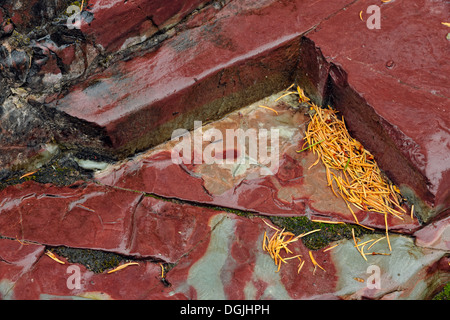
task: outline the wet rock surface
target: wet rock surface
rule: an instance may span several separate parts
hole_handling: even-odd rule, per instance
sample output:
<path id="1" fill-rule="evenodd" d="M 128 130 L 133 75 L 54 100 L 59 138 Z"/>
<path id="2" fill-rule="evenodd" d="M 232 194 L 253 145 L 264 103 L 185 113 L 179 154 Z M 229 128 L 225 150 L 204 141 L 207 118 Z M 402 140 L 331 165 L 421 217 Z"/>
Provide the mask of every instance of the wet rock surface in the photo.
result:
<path id="1" fill-rule="evenodd" d="M 0 3 L 0 295 L 2 299 L 429 299 L 444 288 L 450 277 L 449 193 L 448 89 L 445 85 L 449 65 L 445 63 L 445 4 L 423 1 L 412 6 L 393 1 L 379 5 L 382 15 L 380 30 L 367 28 L 369 1 L 328 1 L 294 3 L 287 1 L 170 1 L 84 1 L 85 6 L 69 1 L 6 1 Z M 309 116 L 293 94 L 277 100 L 294 81 L 318 104 L 329 104 L 341 112 L 352 135 L 373 153 L 382 170 L 401 190 L 408 213 L 399 218 L 352 208 L 361 225 L 357 225 L 344 200 L 335 196 L 327 185 L 325 168 L 310 151 L 300 152 Z M 277 229 L 297 234 L 313 232 L 288 246 L 296 258 L 281 264 L 280 271 L 263 244 Z M 228 143 L 227 132 L 254 132 L 256 139 L 243 144 Z M 199 146 L 179 153 L 182 142 Z M 380 239 L 371 247 L 354 245 Z M 385 222 L 389 227 L 390 243 L 385 240 Z M 191 163 L 173 161 L 181 155 Z M 373 275 L 379 275 L 378 286 L 374 286 Z M 408 215 L 412 204 L 415 208 L 414 215 Z"/>

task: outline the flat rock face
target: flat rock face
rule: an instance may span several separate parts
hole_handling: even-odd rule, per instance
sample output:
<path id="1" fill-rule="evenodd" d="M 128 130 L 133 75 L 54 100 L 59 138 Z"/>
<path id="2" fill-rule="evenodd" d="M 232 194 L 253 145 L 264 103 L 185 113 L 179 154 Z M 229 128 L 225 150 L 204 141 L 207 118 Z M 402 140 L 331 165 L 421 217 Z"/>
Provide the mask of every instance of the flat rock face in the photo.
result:
<path id="1" fill-rule="evenodd" d="M 304 134 L 309 118 L 303 111 L 290 108 L 288 103 L 289 99 L 274 101 L 286 92 L 279 93 L 233 113 L 221 120 L 193 131 L 182 138 L 178 137 L 165 144 L 122 164 L 111 166 L 96 176 L 97 180 L 103 184 L 198 203 L 210 204 L 268 215 L 283 216 L 306 216 L 313 219 L 327 218 L 333 221 L 355 222 L 354 218 L 342 198 L 337 198 L 327 186 L 325 167 L 321 162 L 315 165 L 317 157 L 310 152 L 295 152 L 302 149 Z M 372 212 L 368 213 L 352 207 L 359 221 L 364 225 L 381 229 L 385 226 L 384 215 Z M 403 220 L 389 216 L 389 225 L 395 230 L 407 233 L 411 233 L 419 227 L 418 221 L 405 215 Z M 250 142 L 241 143 L 233 138 L 240 133 Z M 267 138 L 259 134 L 265 130 Z M 178 158 L 182 162 L 177 164 Z"/>
<path id="2" fill-rule="evenodd" d="M 269 95 L 291 84 L 298 53 L 298 40 L 292 40 L 338 8 L 338 4 L 334 4 L 325 10 L 317 11 L 312 6 L 306 6 L 305 19 L 295 20 L 295 29 L 289 19 L 275 17 L 291 16 L 300 9 L 288 2 L 281 6 L 277 3 L 270 1 L 257 6 L 237 2 L 225 7 L 203 24 L 198 25 L 188 18 L 187 27 L 174 37 L 164 42 L 159 49 L 133 59 L 115 64 L 101 73 L 96 74 L 71 89 L 69 93 L 48 105 L 73 117 L 85 120 L 104 129 L 114 148 L 131 152 L 149 147 L 168 139 L 173 130 L 187 125 L 197 119 L 216 119 L 228 112 Z M 102 13 L 115 9 L 125 10 L 136 3 L 132 2 L 124 8 L 117 3 Z M 202 12 L 206 15 L 211 15 L 206 8 Z M 259 16 L 270 16 L 270 19 L 260 19 Z M 252 32 L 241 33 L 249 28 Z M 185 104 L 187 98 L 191 103 Z M 280 31 L 274 33 L 274 28 Z M 189 28 L 192 24 L 197 27 Z"/>
<path id="3" fill-rule="evenodd" d="M 449 217 L 436 221 L 425 227 L 417 231 L 414 235 L 416 239 L 416 244 L 425 247 L 433 248 L 448 251 L 450 251 L 450 218 Z"/>
<path id="4" fill-rule="evenodd" d="M 116 1 L 95 0 L 89 2 L 88 12 L 93 14 L 94 18 L 90 21 L 90 19 L 81 19 L 80 23 L 80 27 L 83 33 L 93 38 L 95 42 L 103 47 L 106 51 L 113 52 L 144 41 L 159 31 L 176 24 L 196 9 L 201 7 L 208 2 L 200 0 L 184 1 L 178 0 L 168 3 L 165 1 L 152 1 L 136 0 L 123 2 L 118 0 Z"/>
<path id="5" fill-rule="evenodd" d="M 135 207 L 140 202 L 141 195 L 103 187 L 99 187 L 94 184 L 84 185 L 85 184 L 76 185 L 66 188 L 59 188 L 49 185 L 44 186 L 32 182 L 28 182 L 2 190 L 1 224 L 2 236 L 33 241 L 56 246 L 63 245 L 81 248 L 101 248 L 107 250 L 113 250 L 125 253 L 128 241 L 128 234 L 131 229 L 131 220 Z M 115 201 L 106 200 L 112 197 Z"/>
<path id="6" fill-rule="evenodd" d="M 448 27 L 439 23 L 447 21 L 447 4 L 424 0 L 410 4 L 392 1 L 376 5 L 381 14 L 380 30 L 367 27 L 377 19 L 369 9 L 370 1 L 299 2 L 266 0 L 187 1 L 93 0 L 82 10 L 79 26 L 69 25 L 71 1 L 6 1 L 0 3 L 0 298 L 5 299 L 152 299 L 430 299 L 450 281 L 450 217 L 450 170 L 447 159 L 450 153 L 448 66 L 446 62 Z M 315 103 L 334 106 L 344 117 L 350 132 L 372 153 L 387 176 L 401 189 L 407 212 L 400 218 L 388 216 L 389 243 L 385 237 L 385 216 L 351 207 L 361 226 L 356 226 L 354 217 L 342 198 L 336 197 L 327 185 L 325 168 L 311 151 L 296 152 L 304 147 L 304 134 L 310 117 L 293 94 L 278 99 L 294 81 Z M 281 218 L 287 227 L 312 220 L 345 223 L 323 244 L 313 249 L 309 244 L 310 234 L 289 244 L 290 254 L 282 251 L 280 269 L 267 250 L 267 241 L 275 238 Z M 314 233 L 321 236 L 337 225 L 321 223 Z M 46 171 L 62 179 L 43 179 Z M 98 263 L 105 266 L 99 271 L 92 266 Z"/>
<path id="7" fill-rule="evenodd" d="M 411 238 L 397 235 L 391 236 L 392 256 L 369 256 L 366 262 L 355 248 L 352 240 L 342 240 L 332 244 L 338 246 L 328 251 L 320 250 L 312 252 L 314 259 L 324 270 L 315 267 L 309 257 L 309 251 L 300 240 L 289 246 L 294 255 L 300 255 L 305 262 L 299 274 L 297 258 L 282 265 L 279 272 L 270 256 L 262 248 L 264 233 L 271 237 L 275 231 L 259 217 L 249 218 L 219 211 L 171 203 L 146 197 L 140 204 L 133 219 L 136 228 L 129 234 L 134 244 L 128 254 L 138 254 L 139 262 L 115 273 L 94 273 L 82 265 L 70 263 L 63 257 L 58 257 L 63 264 L 54 261 L 44 254 L 44 246 L 28 243 L 40 239 L 39 233 L 27 232 L 26 241 L 0 239 L 0 267 L 2 271 L 1 290 L 4 299 L 234 299 L 307 299 L 356 298 L 421 299 L 427 297 L 444 281 L 448 281 L 448 261 L 443 250 L 432 250 L 415 246 Z M 379 241 L 374 248 L 377 252 L 390 252 L 386 242 Z M 161 267 L 170 260 L 174 261 L 172 268 L 161 279 Z M 375 272 L 380 284 L 379 289 L 368 284 Z M 85 225 L 88 233 L 102 233 L 94 225 Z M 141 258 L 148 254 L 161 260 L 147 260 Z M 65 231 L 69 231 L 59 219 L 55 219 Z M 363 242 L 375 236 L 371 235 L 357 240 Z M 423 265 L 433 266 L 424 273 Z M 22 221 L 23 227 L 27 226 L 28 221 Z"/>
<path id="8" fill-rule="evenodd" d="M 369 0 L 348 8 L 321 25 L 308 35 L 320 48 L 327 61 L 340 66 L 345 73 L 344 79 L 341 71 L 331 70 L 331 77 L 336 86 L 345 91 L 344 80 L 363 98 L 370 108 L 355 111 L 356 104 L 350 96 L 345 97 L 333 90 L 331 103 L 342 112 L 347 120 L 349 127 L 362 142 L 377 155 L 381 166 L 391 173 L 397 183 L 410 186 L 419 197 L 433 206 L 434 215 L 449 209 L 450 169 L 447 161 L 450 150 L 450 141 L 448 109 L 450 90 L 445 84 L 446 75 L 450 70 L 449 65 L 443 61 L 449 42 L 445 39 L 448 29 L 438 24 L 432 36 L 424 30 L 431 27 L 433 21 L 445 21 L 449 8 L 444 4 L 435 4 L 429 1 L 420 1 L 411 6 L 398 2 L 387 3 L 380 5 L 381 18 L 380 29 L 369 29 L 370 19 Z M 393 157 L 392 147 L 384 147 L 370 136 L 367 129 L 376 122 L 380 123 L 387 134 L 384 143 L 389 139 L 394 147 L 398 149 L 404 157 Z M 361 36 L 355 37 L 346 37 L 355 30 Z M 364 113 L 369 114 L 372 119 L 372 125 L 370 120 Z M 358 18 L 361 10 L 363 21 Z M 408 22 L 399 24 L 399 19 Z M 421 23 L 423 18 L 426 25 Z"/>
<path id="9" fill-rule="evenodd" d="M 169 138 L 172 131 L 181 127 L 192 129 L 193 120 L 216 119 L 230 111 L 267 96 L 298 80 L 307 92 L 320 101 L 329 103 L 342 112 L 351 130 L 379 159 L 380 165 L 402 189 L 410 201 L 423 208 L 422 219 L 427 220 L 447 210 L 449 202 L 449 169 L 446 161 L 450 136 L 447 129 L 449 120 L 446 110 L 449 93 L 443 82 L 446 74 L 444 28 L 430 38 L 414 16 L 426 16 L 428 21 L 445 20 L 445 5 L 436 5 L 432 11 L 423 3 L 419 14 L 414 7 L 393 3 L 386 3 L 378 7 L 383 14 L 381 29 L 369 29 L 367 20 L 373 19 L 366 11 L 370 4 L 365 2 L 347 6 L 348 10 L 341 10 L 346 4 L 342 3 L 305 5 L 297 6 L 291 3 L 269 1 L 256 6 L 245 2 L 234 1 L 222 8 L 209 7 L 200 2 L 176 3 L 162 10 L 157 10 L 149 5 L 134 1 L 124 4 L 116 2 L 106 5 L 99 1 L 92 4 L 93 22 L 83 24 L 82 31 L 110 50 L 118 50 L 134 39 L 125 39 L 125 34 L 135 34 L 138 39 L 141 32 L 152 34 L 151 29 L 167 20 L 171 14 L 175 20 L 193 8 L 202 8 L 174 28 L 180 32 L 162 43 L 159 48 L 129 60 L 118 62 L 71 88 L 68 93 L 56 99 L 52 98 L 47 106 L 70 116 L 90 123 L 107 142 L 103 147 L 123 156 L 158 144 Z M 109 15 L 127 21 L 120 33 L 107 33 L 102 31 L 112 20 Z M 411 55 L 406 49 L 422 43 L 423 54 Z M 413 21 L 398 27 L 396 19 L 399 14 L 410 17 Z M 363 36 L 347 41 L 350 30 L 357 30 Z M 311 47 L 299 38 L 303 34 L 314 43 Z M 139 14 L 135 20 L 126 19 L 132 12 Z M 142 27 L 143 20 L 148 22 L 150 17 L 151 26 Z"/>

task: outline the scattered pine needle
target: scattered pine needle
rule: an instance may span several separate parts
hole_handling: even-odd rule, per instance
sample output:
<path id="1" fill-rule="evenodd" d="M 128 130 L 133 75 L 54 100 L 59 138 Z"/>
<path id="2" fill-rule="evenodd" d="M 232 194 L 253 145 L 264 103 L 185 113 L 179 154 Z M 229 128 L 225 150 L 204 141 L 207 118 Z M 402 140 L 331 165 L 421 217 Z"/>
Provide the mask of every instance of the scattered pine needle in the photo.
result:
<path id="1" fill-rule="evenodd" d="M 326 270 L 321 266 L 317 263 L 313 256 L 311 251 L 309 251 L 309 255 L 312 263 L 313 263 L 314 267 L 313 275 L 315 273 L 316 267 L 318 267 L 324 271 L 326 272 Z"/>
<path id="2" fill-rule="evenodd" d="M 450 23 L 446 22 L 441 22 L 441 24 L 446 25 L 444 26 L 450 27 Z"/>
<path id="3" fill-rule="evenodd" d="M 310 100 L 304 93 L 303 89 L 301 89 L 298 85 L 297 87 L 297 92 L 299 96 L 299 103 L 309 102 Z"/>
<path id="4" fill-rule="evenodd" d="M 392 254 L 388 253 L 382 253 L 376 252 L 372 252 L 370 253 L 364 253 L 367 255 L 382 255 L 389 256 Z"/>
<path id="5" fill-rule="evenodd" d="M 390 252 L 391 250 L 392 252 L 392 250 L 389 237 L 388 230 L 387 215 L 386 213 L 384 217 L 385 219 L 386 233 L 386 237 L 388 244 Z"/>
<path id="6" fill-rule="evenodd" d="M 359 223 L 356 223 L 356 225 L 360 226 L 367 229 L 371 231 L 374 231 L 376 229 L 366 226 L 365 226 Z"/>
<path id="7" fill-rule="evenodd" d="M 277 116 L 278 114 L 278 112 L 274 109 L 266 106 L 260 105 L 259 106 L 260 108 L 264 108 L 272 111 L 276 113 Z"/>
<path id="8" fill-rule="evenodd" d="M 375 240 L 372 239 L 370 240 L 368 240 L 362 243 L 357 244 L 353 247 L 357 247 L 360 246 L 365 245 Z"/>
<path id="9" fill-rule="evenodd" d="M 326 252 L 333 249 L 339 245 L 337 244 L 334 245 L 323 250 L 322 252 Z"/>
<path id="10" fill-rule="evenodd" d="M 363 21 L 364 21 L 362 15 L 363 11 L 361 10 L 359 14 L 360 20 Z"/>
<path id="11" fill-rule="evenodd" d="M 310 168 L 321 161 L 325 167 L 328 185 L 336 197 L 340 196 L 344 201 L 352 214 L 356 224 L 374 232 L 374 228 L 360 224 L 351 204 L 361 211 L 383 214 L 385 219 L 386 235 L 376 240 L 372 239 L 361 243 L 357 242 L 354 229 L 352 227 L 352 235 L 355 247 L 363 258 L 367 261 L 366 255 L 390 255 L 389 253 L 371 252 L 364 252 L 364 248 L 368 246 L 367 250 L 386 237 L 390 252 L 392 249 L 389 237 L 387 218 L 389 214 L 404 221 L 402 215 L 407 212 L 401 205 L 401 194 L 399 188 L 387 179 L 378 166 L 372 154 L 358 141 L 350 136 L 345 124 L 343 116 L 340 120 L 336 115 L 337 111 L 328 106 L 328 108 L 321 108 L 316 105 L 307 97 L 302 89 L 298 85 L 296 91 L 288 91 L 294 86 L 292 85 L 276 101 L 287 95 L 298 94 L 299 103 L 306 103 L 310 106 L 308 113 L 311 119 L 306 130 L 304 139 L 307 146 L 295 152 L 299 153 L 310 149 L 318 157 L 316 161 Z M 313 230 L 298 236 L 275 227 L 262 220 L 276 232 L 270 238 L 265 231 L 262 249 L 268 252 L 280 271 L 281 263 L 286 263 L 291 259 L 298 258 L 300 262 L 298 269 L 298 274 L 306 261 L 300 259 L 300 255 L 292 256 L 292 252 L 288 247 L 288 245 L 309 234 L 320 231 L 320 229 Z M 325 271 L 314 258 L 310 250 L 309 255 L 314 267 L 314 273 L 317 267 Z M 345 224 L 345 222 L 320 220 L 311 220 L 315 222 L 337 224 Z M 279 254 L 284 250 L 289 257 L 283 257 Z M 278 115 L 277 111 L 269 107 L 259 106 L 273 111 Z M 328 251 L 339 245 L 337 244 L 322 251 Z M 414 206 L 411 206 L 411 219 L 414 213 Z M 360 11 L 360 19 L 364 20 Z"/>
<path id="12" fill-rule="evenodd" d="M 411 207 L 411 209 L 410 216 L 413 221 L 414 217 L 414 203 Z"/>
<path id="13" fill-rule="evenodd" d="M 302 152 L 311 148 L 312 147 L 313 147 L 318 144 L 326 140 L 322 140 L 320 141 L 319 141 L 309 146 L 298 151 L 295 152 L 299 153 Z"/>
<path id="14" fill-rule="evenodd" d="M 35 171 L 31 172 L 30 172 L 23 175 L 19 178 L 19 180 L 26 177 L 30 176 L 36 173 L 38 170 Z"/>
<path id="15" fill-rule="evenodd" d="M 287 92 L 288 91 L 296 84 L 294 83 L 292 83 L 285 91 Z"/>
<path id="16" fill-rule="evenodd" d="M 378 242 L 384 239 L 386 237 L 384 236 L 374 241 L 367 249 L 370 250 L 370 248 Z"/>
<path id="17" fill-rule="evenodd" d="M 302 269 L 305 262 L 305 260 L 302 261 L 299 257 L 300 262 L 299 265 L 297 274 L 298 273 L 299 274 L 301 270 Z"/>
<path id="18" fill-rule="evenodd" d="M 111 270 L 107 272 L 108 274 L 116 272 L 125 268 L 131 265 L 140 265 L 136 262 L 128 262 L 130 263 L 126 263 L 117 267 L 116 268 Z"/>
<path id="19" fill-rule="evenodd" d="M 316 229 L 305 233 L 303 233 L 297 237 L 301 238 L 316 232 L 321 231 L 321 229 Z"/>
<path id="20" fill-rule="evenodd" d="M 274 261 L 275 265 L 278 267 L 277 272 L 280 270 L 282 261 L 284 264 L 289 260 L 296 258 L 300 259 L 300 255 L 292 255 L 293 252 L 288 248 L 289 244 L 295 242 L 299 239 L 306 234 L 304 234 L 297 236 L 290 232 L 284 231 L 285 229 L 281 230 L 269 224 L 263 219 L 264 223 L 271 228 L 275 230 L 275 232 L 270 239 L 265 231 L 264 235 L 262 247 L 264 251 L 268 252 L 271 257 Z M 281 254 L 283 250 L 287 255 L 291 254 L 291 256 L 286 257 L 282 257 Z"/>
<path id="21" fill-rule="evenodd" d="M 17 238 L 17 235 L 16 237 L 16 241 L 17 241 L 22 245 L 29 245 L 30 243 L 25 242 L 27 241 L 22 241 Z"/>
<path id="22" fill-rule="evenodd" d="M 281 99 L 286 96 L 293 94 L 294 94 L 298 93 L 294 91 L 289 91 L 291 92 L 288 92 L 282 95 L 275 100 L 275 102 Z"/>
<path id="23" fill-rule="evenodd" d="M 310 221 L 315 222 L 321 223 L 332 224 L 344 224 L 346 223 L 341 221 L 337 221 L 321 220 L 313 219 Z"/>
<path id="24" fill-rule="evenodd" d="M 362 252 L 360 247 L 359 249 L 359 246 L 356 240 L 355 233 L 354 235 L 354 230 L 352 227 L 352 235 L 355 246 L 357 250 L 366 261 L 367 261 L 367 259 L 363 253 Z"/>
<path id="25" fill-rule="evenodd" d="M 53 260 L 61 264 L 65 264 L 65 262 L 57 258 L 54 253 L 50 251 L 46 251 L 45 254 Z"/>

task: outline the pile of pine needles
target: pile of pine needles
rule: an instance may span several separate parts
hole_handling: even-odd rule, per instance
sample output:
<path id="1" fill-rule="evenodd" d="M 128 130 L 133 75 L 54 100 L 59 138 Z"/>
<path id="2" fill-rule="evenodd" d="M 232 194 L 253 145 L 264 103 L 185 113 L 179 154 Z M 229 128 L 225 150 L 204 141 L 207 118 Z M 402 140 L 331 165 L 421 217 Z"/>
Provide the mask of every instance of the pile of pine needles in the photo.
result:
<path id="1" fill-rule="evenodd" d="M 337 111 L 330 108 L 320 108 L 304 95 L 303 90 L 298 87 L 299 103 L 307 103 L 309 107 L 309 113 L 311 120 L 305 132 L 305 142 L 308 146 L 296 152 L 300 152 L 310 149 L 319 157 L 312 167 L 320 161 L 324 164 L 326 171 L 326 176 L 328 184 L 335 196 L 343 199 L 355 219 L 356 224 L 361 225 L 351 206 L 352 205 L 361 210 L 369 212 L 376 212 L 384 214 L 388 244 L 391 250 L 388 234 L 387 216 L 392 215 L 404 221 L 402 215 L 407 211 L 400 205 L 401 197 L 399 189 L 389 181 L 379 168 L 372 154 L 362 146 L 362 144 L 350 136 L 343 118 L 338 118 Z"/>
<path id="2" fill-rule="evenodd" d="M 350 136 L 345 124 L 343 117 L 339 118 L 336 111 L 329 106 L 325 108 L 318 107 L 306 96 L 301 88 L 297 86 L 297 91 L 288 91 L 295 85 L 291 85 L 277 100 L 292 94 L 298 95 L 298 102 L 303 106 L 307 107 L 311 119 L 306 130 L 303 148 L 299 152 L 310 150 L 318 156 L 317 161 L 311 165 L 309 169 L 321 161 L 325 167 L 328 185 L 336 197 L 341 197 L 351 212 L 356 224 L 368 229 L 375 230 L 367 226 L 361 225 L 351 205 L 362 211 L 379 213 L 384 215 L 386 236 L 377 240 L 373 239 L 362 243 L 358 243 L 352 230 L 353 238 L 356 248 L 367 261 L 366 255 L 390 255 L 385 253 L 374 252 L 370 253 L 364 252 L 364 247 L 370 243 L 369 249 L 382 239 L 387 239 L 390 251 L 392 251 L 388 231 L 388 214 L 404 221 L 403 215 L 406 211 L 401 205 L 402 198 L 399 190 L 382 172 L 371 153 L 364 148 L 362 144 Z M 269 225 L 275 232 L 270 238 L 264 233 L 263 250 L 269 253 L 280 271 L 281 263 L 287 263 L 287 260 L 297 258 L 300 262 L 298 272 L 300 272 L 304 262 L 299 255 L 294 255 L 288 246 L 311 232 L 297 236 Z M 323 269 L 314 259 L 310 250 L 310 257 L 314 266 Z M 291 257 L 283 257 L 279 254 L 283 251 Z M 260 106 L 272 110 L 278 114 L 275 110 L 267 107 Z M 410 213 L 413 218 L 413 206 Z M 342 223 L 331 221 L 327 223 Z M 320 229 L 311 231 L 317 233 Z M 326 250 L 333 249 L 336 245 Z"/>

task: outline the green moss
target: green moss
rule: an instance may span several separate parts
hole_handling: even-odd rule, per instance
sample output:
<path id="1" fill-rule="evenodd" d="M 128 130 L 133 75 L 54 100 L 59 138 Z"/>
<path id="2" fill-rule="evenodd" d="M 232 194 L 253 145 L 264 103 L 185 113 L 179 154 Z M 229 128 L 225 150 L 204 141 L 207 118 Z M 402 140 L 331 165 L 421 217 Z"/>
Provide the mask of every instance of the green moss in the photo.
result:
<path id="1" fill-rule="evenodd" d="M 53 248 L 49 250 L 56 254 L 65 258 L 71 263 L 78 263 L 84 265 L 88 269 L 96 273 L 101 273 L 109 269 L 115 268 L 121 263 L 128 260 L 126 258 L 120 255 L 115 253 L 89 249 L 85 249 L 71 248 L 62 246 L 60 247 Z"/>
<path id="2" fill-rule="evenodd" d="M 40 168 L 35 170 L 36 172 L 23 178 L 22 176 L 28 173 L 27 170 L 10 171 L 7 176 L 2 180 L 0 180 L 0 190 L 9 185 L 13 185 L 20 184 L 26 181 L 33 181 L 44 184 L 49 183 L 59 186 L 67 186 L 81 180 L 86 180 L 91 179 L 92 173 L 79 167 L 77 163 L 70 159 L 56 159 L 46 164 Z"/>
<path id="3" fill-rule="evenodd" d="M 320 228 L 322 231 L 313 233 L 302 238 L 301 239 L 306 247 L 311 250 L 317 250 L 325 247 L 331 242 L 343 239 L 352 239 L 352 229 L 354 229 L 355 236 L 359 237 L 365 234 L 373 234 L 375 232 L 356 225 L 344 224 L 331 224 L 314 222 L 305 217 L 270 217 L 271 221 L 280 228 L 284 228 L 289 231 L 297 235 Z"/>
<path id="4" fill-rule="evenodd" d="M 8 40 L 9 44 L 14 48 L 24 47 L 28 46 L 31 42 L 31 40 L 28 36 L 18 32 L 19 31 L 14 30 L 12 34 Z"/>
<path id="5" fill-rule="evenodd" d="M 448 282 L 444 287 L 438 294 L 433 297 L 433 300 L 450 300 L 450 282 Z"/>
<path id="6" fill-rule="evenodd" d="M 195 202 L 196 201 L 181 200 L 173 198 L 168 198 L 154 194 L 150 193 L 145 193 L 144 196 L 153 198 L 164 201 L 183 205 L 184 204 L 211 209 L 217 211 L 221 211 L 234 214 L 238 216 L 251 218 L 252 217 L 257 216 L 255 213 L 248 211 L 225 207 L 212 205 L 208 204 Z M 135 190 L 127 190 L 136 192 L 140 193 L 143 191 Z"/>

